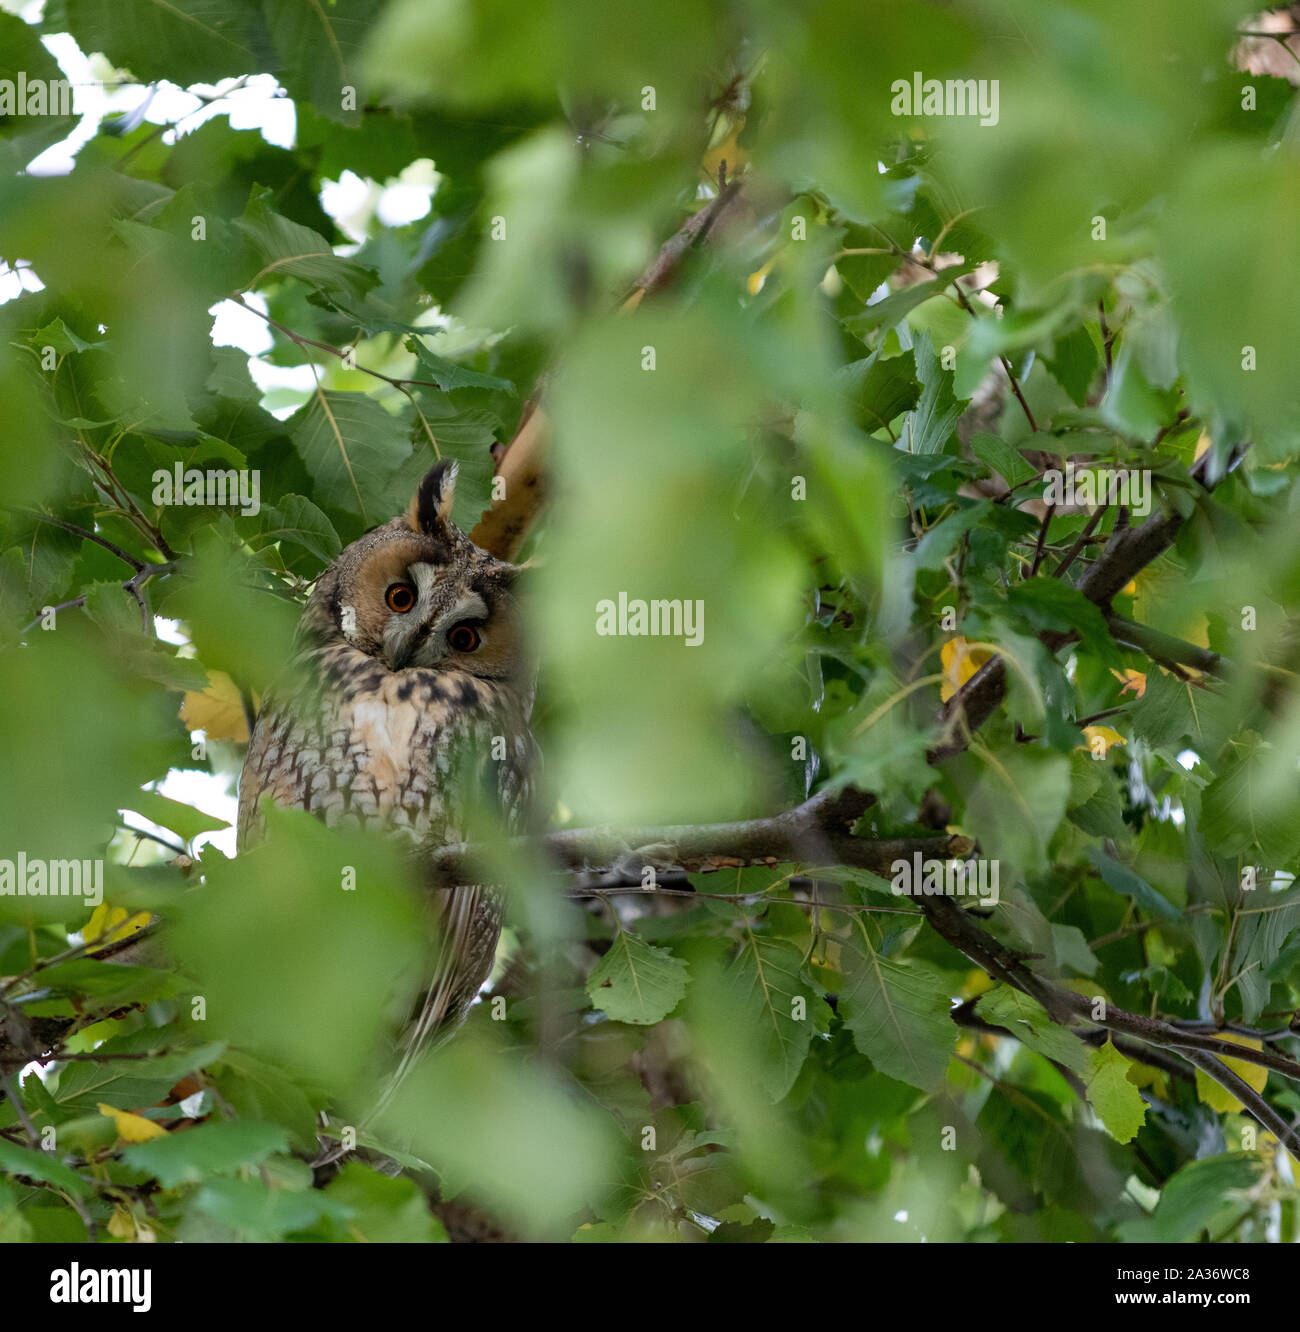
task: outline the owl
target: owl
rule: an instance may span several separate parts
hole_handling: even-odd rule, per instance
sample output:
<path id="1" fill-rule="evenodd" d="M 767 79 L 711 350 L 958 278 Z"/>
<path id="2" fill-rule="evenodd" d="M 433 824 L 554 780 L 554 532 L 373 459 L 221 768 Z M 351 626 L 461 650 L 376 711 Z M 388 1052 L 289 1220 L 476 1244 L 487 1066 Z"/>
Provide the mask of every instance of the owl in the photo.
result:
<path id="1" fill-rule="evenodd" d="M 263 826 L 262 802 L 309 811 L 329 826 L 376 827 L 425 849 L 464 840 L 463 816 L 472 796 L 465 779 L 484 785 L 511 829 L 521 824 L 528 799 L 534 742 L 529 727 L 535 685 L 523 644 L 515 590 L 520 570 L 477 547 L 450 519 L 457 465 L 442 461 L 422 479 L 406 513 L 365 534 L 344 549 L 317 581 L 303 611 L 287 676 L 264 702 L 250 739 L 239 788 L 238 846 L 242 850 L 257 841 Z M 400 1074 L 431 1037 L 460 1023 L 492 968 L 502 918 L 501 896 L 488 886 L 460 884 L 435 894 L 438 928 L 424 997 L 405 1036 Z"/>

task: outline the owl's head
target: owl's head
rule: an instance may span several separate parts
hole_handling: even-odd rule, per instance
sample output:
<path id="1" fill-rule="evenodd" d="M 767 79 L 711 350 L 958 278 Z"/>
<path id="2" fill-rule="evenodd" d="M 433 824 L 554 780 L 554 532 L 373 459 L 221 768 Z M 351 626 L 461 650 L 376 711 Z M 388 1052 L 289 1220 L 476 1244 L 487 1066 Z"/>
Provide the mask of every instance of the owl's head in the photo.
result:
<path id="1" fill-rule="evenodd" d="M 394 672 L 416 667 L 463 672 L 481 679 L 507 681 L 526 671 L 515 591 L 518 566 L 498 560 L 474 544 L 450 519 L 458 464 L 444 460 L 431 469 L 419 484 L 406 513 L 369 532 L 346 547 L 317 582 L 304 611 L 302 631 L 316 646 L 345 642 L 379 660 Z"/>

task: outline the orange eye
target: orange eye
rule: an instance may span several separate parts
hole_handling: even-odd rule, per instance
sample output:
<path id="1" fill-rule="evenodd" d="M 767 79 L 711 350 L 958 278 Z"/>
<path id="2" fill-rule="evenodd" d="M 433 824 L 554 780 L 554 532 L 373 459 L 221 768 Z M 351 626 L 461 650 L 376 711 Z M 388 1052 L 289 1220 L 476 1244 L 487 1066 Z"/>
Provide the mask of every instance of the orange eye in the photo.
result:
<path id="1" fill-rule="evenodd" d="M 397 613 L 407 613 L 414 607 L 416 600 L 416 593 L 414 587 L 407 583 L 395 583 L 388 588 L 385 595 L 385 602 L 389 609 Z"/>
<path id="2" fill-rule="evenodd" d="M 474 627 L 466 623 L 453 626 L 448 635 L 448 644 L 454 651 L 467 653 L 476 650 L 480 643 L 480 635 Z"/>

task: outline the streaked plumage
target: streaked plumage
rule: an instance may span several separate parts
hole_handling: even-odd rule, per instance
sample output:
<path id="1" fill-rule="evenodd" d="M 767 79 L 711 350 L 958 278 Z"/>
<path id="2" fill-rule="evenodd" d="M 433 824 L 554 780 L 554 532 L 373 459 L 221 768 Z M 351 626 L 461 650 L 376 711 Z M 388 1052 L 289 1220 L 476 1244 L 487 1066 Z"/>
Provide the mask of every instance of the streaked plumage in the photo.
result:
<path id="1" fill-rule="evenodd" d="M 257 719 L 240 779 L 239 849 L 262 836 L 261 800 L 309 811 L 331 826 L 377 827 L 427 848 L 462 841 L 470 781 L 497 798 L 510 826 L 518 824 L 528 797 L 533 679 L 521 645 L 514 589 L 518 570 L 477 548 L 449 519 L 456 467 L 442 462 L 423 479 L 407 512 L 348 545 L 319 579 L 304 610 L 290 667 Z M 431 961 L 426 997 L 405 1038 L 406 1063 L 433 1034 L 460 1021 L 490 972 L 502 923 L 499 894 L 480 885 L 459 885 L 439 895 L 440 940 Z"/>

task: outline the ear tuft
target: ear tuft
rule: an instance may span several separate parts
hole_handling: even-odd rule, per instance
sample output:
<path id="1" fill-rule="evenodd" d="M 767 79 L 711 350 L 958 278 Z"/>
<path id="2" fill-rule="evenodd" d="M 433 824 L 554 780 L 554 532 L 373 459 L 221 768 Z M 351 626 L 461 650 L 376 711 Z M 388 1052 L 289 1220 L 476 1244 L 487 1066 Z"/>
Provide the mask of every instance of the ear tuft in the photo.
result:
<path id="1" fill-rule="evenodd" d="M 449 524 L 459 463 L 453 460 L 443 460 L 436 464 L 422 479 L 407 510 L 406 519 L 412 530 L 436 537 L 444 537 Z"/>
<path id="2" fill-rule="evenodd" d="M 537 559 L 531 559 L 523 563 L 513 563 L 506 561 L 497 561 L 495 567 L 496 576 L 501 585 L 513 592 L 517 592 L 522 583 L 525 587 L 532 581 L 532 576 L 538 565 Z"/>

